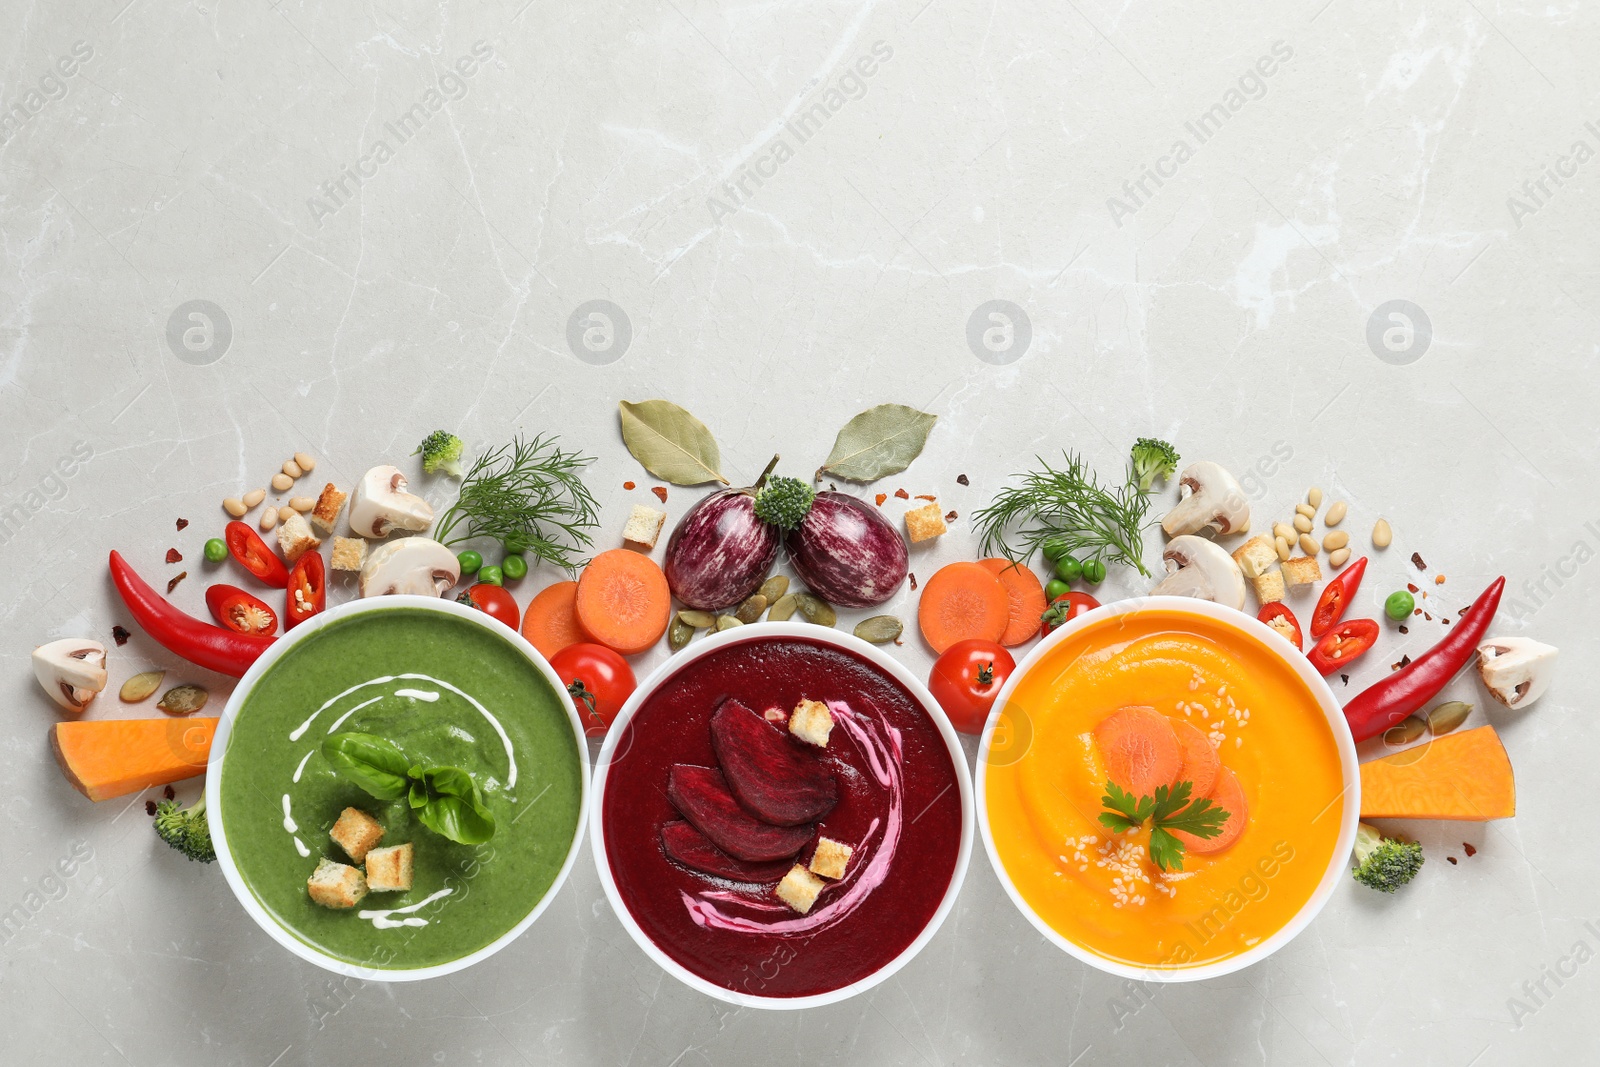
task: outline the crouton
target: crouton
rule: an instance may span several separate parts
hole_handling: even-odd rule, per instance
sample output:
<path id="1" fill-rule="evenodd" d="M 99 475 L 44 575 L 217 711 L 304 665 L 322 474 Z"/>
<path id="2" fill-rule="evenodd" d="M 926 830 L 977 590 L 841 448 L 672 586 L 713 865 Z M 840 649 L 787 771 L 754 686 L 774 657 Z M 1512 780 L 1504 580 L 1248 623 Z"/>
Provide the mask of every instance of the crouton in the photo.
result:
<path id="1" fill-rule="evenodd" d="M 1282 572 L 1288 588 L 1292 591 L 1307 587 L 1323 578 L 1317 558 L 1310 556 L 1299 556 L 1282 563 Z"/>
<path id="2" fill-rule="evenodd" d="M 277 530 L 278 545 L 287 562 L 292 565 L 304 552 L 318 550 L 322 542 L 314 536 L 304 516 L 300 513 L 291 511 L 288 518 L 284 520 Z"/>
<path id="3" fill-rule="evenodd" d="M 330 831 L 330 837 L 357 863 L 362 863 L 370 850 L 376 846 L 384 834 L 384 829 L 370 814 L 353 807 L 346 807 Z"/>
<path id="4" fill-rule="evenodd" d="M 314 527 L 325 535 L 332 534 L 335 524 L 347 498 L 347 494 L 339 491 L 333 483 L 326 483 L 311 513 L 310 522 Z"/>
<path id="5" fill-rule="evenodd" d="M 655 546 L 666 517 L 666 513 L 641 505 L 633 505 L 623 532 L 623 541 L 650 549 Z"/>
<path id="6" fill-rule="evenodd" d="M 811 872 L 822 877 L 835 880 L 843 877 L 849 860 L 853 852 L 852 847 L 824 836 L 819 839 L 808 867 Z"/>
<path id="7" fill-rule="evenodd" d="M 307 881 L 309 895 L 314 903 L 330 909 L 349 909 L 355 907 L 368 893 L 368 884 L 362 871 L 358 868 L 323 858 Z"/>
<path id="8" fill-rule="evenodd" d="M 1284 600 L 1286 590 L 1285 577 L 1277 568 L 1263 572 L 1253 578 L 1252 582 L 1259 604 L 1263 606 Z"/>
<path id="9" fill-rule="evenodd" d="M 795 911 L 803 915 L 809 912 L 826 883 L 802 867 L 797 864 L 791 868 L 778 885 L 776 891 L 780 899 Z"/>
<path id="10" fill-rule="evenodd" d="M 1278 558 L 1274 541 L 1271 537 L 1260 535 L 1250 539 L 1231 554 L 1247 579 L 1254 579 L 1266 571 L 1276 568 L 1278 564 Z"/>
<path id="11" fill-rule="evenodd" d="M 406 891 L 412 889 L 414 852 L 413 845 L 408 842 L 390 847 L 374 848 L 367 852 L 365 862 L 365 872 L 368 888 L 373 892 Z"/>
<path id="12" fill-rule="evenodd" d="M 821 702 L 810 700 L 802 700 L 796 707 L 790 716 L 788 726 L 790 732 L 799 739 L 820 747 L 826 746 L 833 724 L 833 717 L 827 706 Z"/>
<path id="13" fill-rule="evenodd" d="M 923 506 L 909 510 L 905 514 L 904 518 L 909 538 L 913 544 L 942 535 L 947 532 L 948 527 L 937 502 L 931 502 Z"/>
<path id="14" fill-rule="evenodd" d="M 335 536 L 333 540 L 333 547 L 330 563 L 333 570 L 359 572 L 365 560 L 367 545 L 366 540 L 358 537 L 348 538 Z"/>

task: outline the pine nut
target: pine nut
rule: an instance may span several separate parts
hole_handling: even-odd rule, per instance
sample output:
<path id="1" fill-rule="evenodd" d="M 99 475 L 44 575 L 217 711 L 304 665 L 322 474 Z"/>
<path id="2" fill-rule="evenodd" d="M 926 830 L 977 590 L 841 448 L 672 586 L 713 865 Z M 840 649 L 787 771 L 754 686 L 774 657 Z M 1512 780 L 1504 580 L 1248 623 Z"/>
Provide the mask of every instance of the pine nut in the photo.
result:
<path id="1" fill-rule="evenodd" d="M 250 491 L 243 496 L 242 502 L 247 509 L 252 509 L 261 503 L 266 495 L 264 489 L 258 488 Z"/>
<path id="2" fill-rule="evenodd" d="M 1308 556 L 1315 556 L 1320 552 L 1321 547 L 1317 541 L 1308 533 L 1302 533 L 1299 541 L 1299 545 L 1303 552 Z"/>
<path id="3" fill-rule="evenodd" d="M 1300 504 L 1296 506 L 1296 513 L 1301 516 L 1312 518 L 1316 516 L 1316 508 L 1309 504 Z"/>
<path id="4" fill-rule="evenodd" d="M 293 479 L 284 473 L 274 474 L 271 480 L 271 485 L 273 489 L 279 492 L 286 491 L 292 487 L 294 483 Z"/>
<path id="5" fill-rule="evenodd" d="M 1342 531 L 1334 531 L 1328 533 L 1323 539 L 1323 547 L 1330 552 L 1345 548 L 1349 541 L 1349 533 Z"/>
<path id="6" fill-rule="evenodd" d="M 294 509 L 288 506 L 283 506 L 278 508 L 277 513 L 279 522 L 287 522 L 292 517 L 297 514 Z"/>
<path id="7" fill-rule="evenodd" d="M 296 496 L 289 499 L 289 505 L 293 510 L 303 513 L 309 512 L 315 507 L 315 500 L 308 496 Z"/>
<path id="8" fill-rule="evenodd" d="M 1298 533 L 1288 524 L 1279 522 L 1273 524 L 1273 531 L 1274 537 L 1284 539 L 1292 542 L 1297 539 Z"/>
<path id="9" fill-rule="evenodd" d="M 1345 518 L 1347 511 L 1347 504 L 1343 500 L 1331 504 L 1324 519 L 1326 525 L 1330 527 L 1337 526 Z"/>
<path id="10" fill-rule="evenodd" d="M 315 459 L 307 453 L 303 452 L 296 452 L 293 456 L 293 462 L 298 465 L 302 472 L 308 473 L 314 470 L 316 463 Z"/>
<path id="11" fill-rule="evenodd" d="M 282 473 L 288 476 L 292 479 L 296 479 L 303 475 L 304 471 L 292 458 L 283 464 Z"/>
<path id="12" fill-rule="evenodd" d="M 1303 514 L 1297 514 L 1293 522 L 1294 529 L 1302 534 L 1308 534 L 1312 528 L 1312 520 Z"/>
<path id="13" fill-rule="evenodd" d="M 1275 546 L 1277 554 L 1281 561 L 1286 562 L 1291 558 L 1292 552 L 1290 541 L 1282 536 L 1275 539 Z"/>
<path id="14" fill-rule="evenodd" d="M 235 518 L 241 517 L 246 513 L 248 509 L 241 500 L 234 498 L 227 498 L 222 501 L 222 505 L 225 511 Z"/>
<path id="15" fill-rule="evenodd" d="M 1323 497 L 1323 491 L 1318 487 L 1313 487 L 1308 490 L 1307 497 L 1307 502 L 1313 509 L 1320 507 Z"/>
<path id="16" fill-rule="evenodd" d="M 278 525 L 278 513 L 276 509 L 271 508 L 267 508 L 262 513 L 259 520 L 259 527 L 264 532 L 273 530 Z"/>
<path id="17" fill-rule="evenodd" d="M 1340 548 L 1330 553 L 1329 558 L 1329 563 L 1332 568 L 1337 569 L 1343 567 L 1348 560 L 1351 553 L 1349 548 Z"/>
<path id="18" fill-rule="evenodd" d="M 1374 525 L 1371 537 L 1373 546 L 1379 549 L 1387 548 L 1392 542 L 1392 529 L 1387 519 L 1379 518 Z"/>

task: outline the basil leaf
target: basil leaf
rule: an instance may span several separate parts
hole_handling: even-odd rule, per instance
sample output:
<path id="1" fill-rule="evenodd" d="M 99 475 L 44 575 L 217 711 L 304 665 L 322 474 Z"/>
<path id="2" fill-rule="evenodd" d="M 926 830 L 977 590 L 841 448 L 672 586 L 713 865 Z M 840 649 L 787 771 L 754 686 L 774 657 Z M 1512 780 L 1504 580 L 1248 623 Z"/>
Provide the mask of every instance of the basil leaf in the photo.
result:
<path id="1" fill-rule="evenodd" d="M 494 816 L 484 803 L 476 782 L 467 771 L 453 767 L 424 768 L 413 780 L 411 790 L 411 806 L 416 809 L 419 821 L 429 829 L 457 843 L 472 845 L 484 843 L 491 839 L 496 829 Z M 417 800 L 419 791 L 425 795 L 424 803 L 419 806 Z"/>
<path id="2" fill-rule="evenodd" d="M 328 736 L 321 745 L 321 753 L 335 771 L 379 800 L 392 800 L 404 795 L 407 789 L 409 762 L 399 748 L 384 738 L 360 732 L 347 732 Z"/>

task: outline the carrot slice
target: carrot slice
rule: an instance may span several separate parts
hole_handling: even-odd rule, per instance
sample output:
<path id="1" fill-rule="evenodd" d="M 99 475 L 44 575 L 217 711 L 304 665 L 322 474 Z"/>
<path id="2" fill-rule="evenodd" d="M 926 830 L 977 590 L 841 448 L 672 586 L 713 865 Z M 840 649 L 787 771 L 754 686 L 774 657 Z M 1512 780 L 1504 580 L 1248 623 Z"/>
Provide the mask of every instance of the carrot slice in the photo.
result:
<path id="1" fill-rule="evenodd" d="M 56 759 L 68 781 L 91 800 L 100 801 L 151 787 L 195 777 L 205 772 L 217 718 L 146 718 L 142 719 L 61 721 L 51 726 L 50 741 Z"/>
<path id="2" fill-rule="evenodd" d="M 958 562 L 943 567 L 924 583 L 918 607 L 918 621 L 923 637 L 936 653 L 941 653 L 957 642 L 970 639 L 999 641 L 1006 631 L 1010 614 L 1009 601 L 1005 588 L 994 574 L 978 563 Z"/>
<path id="3" fill-rule="evenodd" d="M 1219 766 L 1216 781 L 1211 794 L 1212 803 L 1229 813 L 1229 817 L 1223 825 L 1219 834 L 1210 838 L 1201 838 L 1181 830 L 1171 830 L 1172 834 L 1183 843 L 1188 851 L 1198 855 L 1214 854 L 1228 848 L 1243 834 L 1248 822 L 1248 804 L 1237 776 L 1225 766 Z"/>
<path id="4" fill-rule="evenodd" d="M 594 557 L 580 575 L 574 600 L 576 622 L 589 639 L 624 655 L 640 654 L 658 641 L 667 628 L 671 613 L 671 594 L 666 578 L 658 565 L 642 553 L 620 548 L 603 552 Z"/>
<path id="5" fill-rule="evenodd" d="M 1094 737 L 1109 778 L 1135 797 L 1153 796 L 1157 787 L 1171 784 L 1183 763 L 1183 750 L 1168 718 L 1150 707 L 1128 706 L 1111 713 L 1094 728 Z"/>
<path id="6" fill-rule="evenodd" d="M 539 592 L 530 603 L 524 615 L 521 626 L 522 635 L 548 660 L 564 648 L 589 640 L 579 625 L 574 611 L 578 584 L 575 580 L 556 583 Z"/>
<path id="7" fill-rule="evenodd" d="M 1193 785 L 1191 797 L 1209 797 L 1217 780 L 1221 763 L 1216 750 L 1212 745 L 1206 734 L 1187 721 L 1170 719 L 1170 724 L 1179 742 L 1183 755 L 1182 764 L 1172 783 L 1188 781 Z"/>
<path id="8" fill-rule="evenodd" d="M 1417 818 L 1480 821 L 1512 817 L 1517 809 L 1512 767 L 1504 747 L 1492 725 L 1432 739 L 1428 745 L 1404 750 L 1360 765 L 1362 818 Z"/>
<path id="9" fill-rule="evenodd" d="M 1036 636 L 1041 628 L 1041 617 L 1047 607 L 1047 599 L 1041 582 L 1031 569 L 1002 558 L 980 560 L 980 565 L 989 570 L 1002 583 L 1008 598 L 1009 611 L 1007 627 L 999 641 L 1008 648 L 1020 645 Z"/>

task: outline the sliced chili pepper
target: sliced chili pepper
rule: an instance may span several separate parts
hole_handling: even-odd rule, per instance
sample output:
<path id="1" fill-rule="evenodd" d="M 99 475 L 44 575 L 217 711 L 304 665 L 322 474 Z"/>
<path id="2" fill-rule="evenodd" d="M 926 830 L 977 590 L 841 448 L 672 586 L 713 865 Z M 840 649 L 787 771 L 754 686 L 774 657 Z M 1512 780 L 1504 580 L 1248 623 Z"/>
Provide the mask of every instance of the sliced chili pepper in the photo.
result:
<path id="1" fill-rule="evenodd" d="M 1315 608 L 1310 628 L 1313 638 L 1320 638 L 1338 623 L 1353 600 L 1361 582 L 1368 562 L 1367 557 L 1361 557 L 1352 563 L 1326 586 Z"/>
<path id="2" fill-rule="evenodd" d="M 1280 602 L 1274 602 L 1263 605 L 1256 618 L 1292 643 L 1297 650 L 1303 650 L 1303 635 L 1298 621 L 1288 606 Z"/>
<path id="3" fill-rule="evenodd" d="M 312 550 L 301 555 L 288 575 L 285 626 L 287 631 L 326 608 L 326 592 L 325 569 L 319 552 Z"/>
<path id="4" fill-rule="evenodd" d="M 1424 707 L 1472 658 L 1498 608 L 1505 584 L 1505 577 L 1500 577 L 1488 587 L 1461 617 L 1461 623 L 1429 650 L 1353 698 L 1344 709 L 1354 740 L 1358 742 L 1377 735 Z"/>
<path id="5" fill-rule="evenodd" d="M 1368 619 L 1358 619 L 1344 622 L 1324 636 L 1307 655 L 1310 661 L 1323 675 L 1327 675 L 1358 658 L 1370 649 L 1376 641 L 1380 630 L 1376 621 Z"/>
<path id="6" fill-rule="evenodd" d="M 224 627 L 240 634 L 267 635 L 275 633 L 278 626 L 277 614 L 266 603 L 243 589 L 227 584 L 220 583 L 208 587 L 206 594 L 206 603 L 214 618 Z"/>
<path id="7" fill-rule="evenodd" d="M 248 525 L 239 521 L 233 521 L 227 524 L 224 538 L 230 554 L 242 566 L 261 582 L 276 588 L 284 588 L 287 584 L 288 572 L 284 563 Z"/>
<path id="8" fill-rule="evenodd" d="M 136 622 L 156 641 L 173 653 L 199 666 L 235 677 L 242 676 L 249 667 L 274 641 L 274 637 L 240 634 L 196 619 L 175 608 L 146 583 L 114 549 L 109 556 L 109 567 L 115 586 Z"/>

